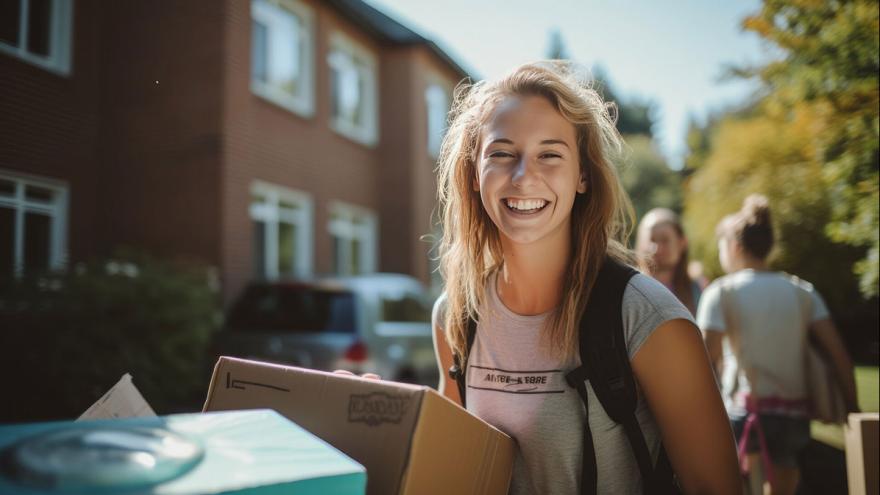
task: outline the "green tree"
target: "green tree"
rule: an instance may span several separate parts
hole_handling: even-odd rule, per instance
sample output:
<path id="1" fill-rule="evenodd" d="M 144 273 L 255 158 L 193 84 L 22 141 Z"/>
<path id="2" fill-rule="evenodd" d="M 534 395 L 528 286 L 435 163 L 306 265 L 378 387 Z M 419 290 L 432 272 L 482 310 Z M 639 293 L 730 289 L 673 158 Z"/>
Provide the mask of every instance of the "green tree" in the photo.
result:
<path id="1" fill-rule="evenodd" d="M 781 111 L 770 102 L 763 102 L 750 111 L 721 117 L 705 130 L 708 150 L 703 161 L 692 164 L 695 170 L 686 183 L 685 208 L 685 225 L 690 237 L 692 257 L 703 262 L 709 277 L 723 274 L 718 263 L 715 227 L 724 216 L 739 210 L 743 199 L 750 193 L 758 192 L 769 196 L 777 242 L 769 260 L 773 268 L 795 274 L 813 282 L 825 298 L 838 323 L 845 328 L 853 350 L 866 351 L 855 342 L 876 341 L 876 302 L 861 299 L 858 281 L 851 271 L 852 265 L 864 255 L 864 249 L 831 239 L 824 232 L 833 215 L 833 192 L 827 188 L 818 136 L 826 132 L 826 122 L 820 109 L 809 103 L 802 103 Z"/>
<path id="2" fill-rule="evenodd" d="M 666 161 L 658 151 L 650 137 L 645 135 L 631 135 L 626 137 L 626 141 L 629 148 L 621 175 L 622 182 L 633 203 L 637 218 L 641 218 L 649 209 L 656 207 L 665 207 L 681 212 L 682 204 L 681 176 L 669 168 Z"/>
<path id="3" fill-rule="evenodd" d="M 822 165 L 823 178 L 828 188 L 832 205 L 831 220 L 826 229 L 830 239 L 865 248 L 865 254 L 853 267 L 861 279 L 861 291 L 868 296 L 878 294 L 878 267 L 880 259 L 880 190 L 878 186 L 880 125 L 880 88 L 877 81 L 880 68 L 880 25 L 877 0 L 766 0 L 759 12 L 744 21 L 744 28 L 754 32 L 780 49 L 784 57 L 759 68 L 740 72 L 759 76 L 769 92 L 768 104 L 788 112 L 802 101 L 813 105 L 816 118 L 824 132 L 815 134 L 816 156 Z"/>

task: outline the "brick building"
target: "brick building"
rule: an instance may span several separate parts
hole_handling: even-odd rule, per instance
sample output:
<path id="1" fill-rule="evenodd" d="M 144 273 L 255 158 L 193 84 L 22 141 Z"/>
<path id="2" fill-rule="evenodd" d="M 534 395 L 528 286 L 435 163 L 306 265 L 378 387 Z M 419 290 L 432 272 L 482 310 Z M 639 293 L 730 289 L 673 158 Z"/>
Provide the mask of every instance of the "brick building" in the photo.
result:
<path id="1" fill-rule="evenodd" d="M 419 238 L 430 233 L 435 197 L 433 169 L 454 85 L 469 74 L 433 43 L 363 2 L 347 0 L 177 0 L 135 1 L 17 0 L 3 3 L 0 20 L 0 278 L 105 254 L 120 245 L 139 247 L 159 255 L 196 257 L 219 268 L 225 300 L 232 298 L 252 279 L 386 271 L 407 273 L 430 282 L 429 244 Z"/>

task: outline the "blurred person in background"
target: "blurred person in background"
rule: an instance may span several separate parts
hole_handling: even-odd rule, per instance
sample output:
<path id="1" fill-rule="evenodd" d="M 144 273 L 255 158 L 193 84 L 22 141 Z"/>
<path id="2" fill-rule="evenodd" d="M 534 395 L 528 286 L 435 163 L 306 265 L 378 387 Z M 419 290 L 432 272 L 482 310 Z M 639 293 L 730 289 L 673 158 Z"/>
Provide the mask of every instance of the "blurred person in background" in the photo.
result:
<path id="1" fill-rule="evenodd" d="M 724 217 L 717 229 L 720 264 L 727 275 L 716 280 L 706 288 L 699 303 L 697 322 L 703 331 L 708 353 L 722 384 L 724 398 L 741 451 L 747 452 L 746 465 L 760 469 L 763 463 L 771 470 L 763 475 L 770 483 L 762 489 L 774 495 L 795 493 L 799 478 L 796 455 L 809 443 L 811 409 L 805 382 L 804 359 L 808 337 L 815 338 L 830 358 L 849 410 L 857 411 L 853 365 L 822 298 L 810 283 L 784 273 L 771 271 L 766 261 L 775 241 L 767 197 L 754 195 L 746 198 L 740 212 Z"/>
<path id="2" fill-rule="evenodd" d="M 688 241 L 682 224 L 678 215 L 668 208 L 654 208 L 644 215 L 637 229 L 636 248 L 640 270 L 658 280 L 678 298 L 692 314 L 695 314 L 701 292 L 701 286 L 689 276 Z"/>

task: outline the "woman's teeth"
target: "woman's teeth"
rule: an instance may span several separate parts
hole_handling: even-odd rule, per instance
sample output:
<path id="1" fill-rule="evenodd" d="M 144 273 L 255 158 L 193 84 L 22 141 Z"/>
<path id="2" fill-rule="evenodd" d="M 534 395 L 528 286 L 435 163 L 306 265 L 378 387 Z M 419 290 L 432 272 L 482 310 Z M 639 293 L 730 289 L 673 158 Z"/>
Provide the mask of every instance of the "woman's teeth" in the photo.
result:
<path id="1" fill-rule="evenodd" d="M 506 200 L 507 207 L 513 210 L 526 212 L 539 210 L 547 205 L 547 201 L 538 199 L 532 200 L 515 200 L 510 199 Z"/>

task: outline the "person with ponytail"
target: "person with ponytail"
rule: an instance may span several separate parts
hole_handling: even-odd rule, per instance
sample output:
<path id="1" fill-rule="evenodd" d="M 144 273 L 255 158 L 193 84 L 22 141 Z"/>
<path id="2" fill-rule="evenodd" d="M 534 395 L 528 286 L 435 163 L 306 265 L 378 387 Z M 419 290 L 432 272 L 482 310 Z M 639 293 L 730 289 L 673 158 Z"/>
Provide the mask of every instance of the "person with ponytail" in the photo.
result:
<path id="1" fill-rule="evenodd" d="M 697 322 L 703 331 L 708 354 L 722 385 L 722 393 L 739 445 L 743 470 L 761 470 L 764 476 L 751 478 L 767 480 L 768 487 L 753 487 L 775 495 L 795 493 L 799 477 L 797 455 L 810 441 L 810 407 L 805 381 L 804 357 L 809 338 L 814 338 L 830 358 L 850 411 L 857 410 L 853 365 L 822 298 L 811 284 L 796 277 L 770 269 L 767 260 L 775 241 L 768 198 L 755 194 L 746 198 L 740 211 L 723 218 L 716 230 L 721 267 L 728 274 L 714 281 L 704 291 L 698 307 Z"/>
<path id="2" fill-rule="evenodd" d="M 654 208 L 644 215 L 637 229 L 636 252 L 639 257 L 639 267 L 642 272 L 651 276 L 663 284 L 695 315 L 701 292 L 700 285 L 689 276 L 688 241 L 682 224 L 678 215 L 668 208 Z"/>

